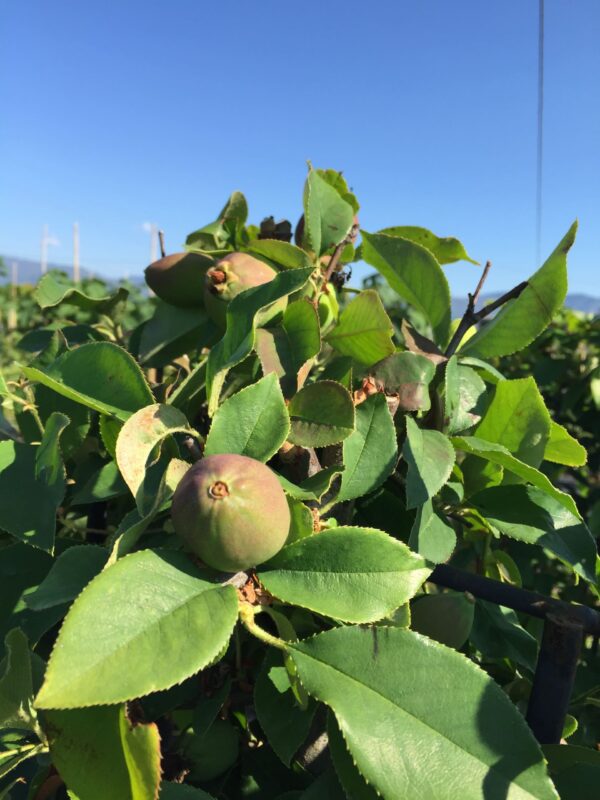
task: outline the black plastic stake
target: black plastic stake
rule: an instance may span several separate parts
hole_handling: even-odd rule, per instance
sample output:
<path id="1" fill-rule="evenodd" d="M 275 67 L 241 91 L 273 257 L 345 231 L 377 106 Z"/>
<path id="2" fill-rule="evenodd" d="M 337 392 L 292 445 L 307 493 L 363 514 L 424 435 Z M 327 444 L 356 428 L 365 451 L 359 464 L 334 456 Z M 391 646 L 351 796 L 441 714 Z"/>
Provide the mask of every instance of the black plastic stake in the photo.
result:
<path id="1" fill-rule="evenodd" d="M 583 626 L 577 622 L 549 613 L 545 620 L 542 640 L 527 711 L 526 720 L 540 744 L 559 744 L 561 739 L 570 699 L 584 636 Z"/>

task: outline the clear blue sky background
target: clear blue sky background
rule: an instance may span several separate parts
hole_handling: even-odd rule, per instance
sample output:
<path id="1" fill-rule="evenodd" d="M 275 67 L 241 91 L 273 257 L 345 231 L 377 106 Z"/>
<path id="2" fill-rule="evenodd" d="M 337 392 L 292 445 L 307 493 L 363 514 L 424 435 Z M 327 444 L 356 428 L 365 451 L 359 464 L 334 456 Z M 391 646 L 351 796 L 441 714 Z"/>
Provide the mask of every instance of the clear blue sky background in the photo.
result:
<path id="1" fill-rule="evenodd" d="M 268 214 L 298 219 L 307 158 L 316 166 L 341 168 L 362 202 L 361 223 L 367 231 L 393 224 L 421 224 L 441 235 L 458 235 L 475 258 L 495 262 L 487 288 L 506 289 L 535 269 L 535 169 L 538 0 L 390 0 L 368 3 L 351 0 L 307 0 L 298 3 L 182 0 L 21 0 L 3 3 L 0 13 L 0 253 L 38 258 L 41 226 L 46 222 L 61 244 L 50 249 L 50 260 L 67 264 L 71 258 L 71 224 L 80 221 L 82 264 L 109 275 L 140 272 L 148 261 L 149 242 L 141 223 L 152 220 L 165 229 L 169 251 L 178 249 L 188 232 L 213 219 L 231 190 L 245 191 L 255 223 Z M 546 60 L 543 254 L 548 253 L 577 216 L 581 231 L 570 261 L 571 290 L 600 294 L 600 0 L 546 0 Z M 478 273 L 467 263 L 448 268 L 455 295 L 472 288 Z"/>

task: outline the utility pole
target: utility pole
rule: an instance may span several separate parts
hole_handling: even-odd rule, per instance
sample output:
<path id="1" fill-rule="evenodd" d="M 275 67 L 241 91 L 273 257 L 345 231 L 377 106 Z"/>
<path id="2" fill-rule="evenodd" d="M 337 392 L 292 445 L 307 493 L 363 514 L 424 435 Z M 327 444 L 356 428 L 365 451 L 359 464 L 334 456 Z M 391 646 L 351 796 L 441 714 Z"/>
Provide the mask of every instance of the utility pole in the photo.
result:
<path id="1" fill-rule="evenodd" d="M 49 241 L 49 229 L 47 224 L 45 224 L 42 229 L 41 246 L 41 260 L 40 264 L 41 270 L 41 274 L 44 275 L 47 271 L 48 239 Z"/>
<path id="2" fill-rule="evenodd" d="M 150 264 L 157 260 L 158 229 L 157 225 L 155 223 L 151 223 L 150 228 Z"/>
<path id="3" fill-rule="evenodd" d="M 73 277 L 74 283 L 79 284 L 80 280 L 80 251 L 79 228 L 79 223 L 75 222 L 73 225 Z"/>

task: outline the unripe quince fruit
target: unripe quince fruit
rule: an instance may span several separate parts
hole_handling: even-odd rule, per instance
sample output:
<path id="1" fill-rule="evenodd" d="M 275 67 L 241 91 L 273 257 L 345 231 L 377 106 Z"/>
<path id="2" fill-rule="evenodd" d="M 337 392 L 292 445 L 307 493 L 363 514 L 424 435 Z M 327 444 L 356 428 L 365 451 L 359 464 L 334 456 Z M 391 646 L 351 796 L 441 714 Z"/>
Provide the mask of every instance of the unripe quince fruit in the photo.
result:
<path id="1" fill-rule="evenodd" d="M 207 256 L 196 253 L 187 253 L 183 252 L 166 256 L 150 264 L 145 271 L 145 279 L 147 284 L 160 299 L 172 305 L 183 308 L 196 307 L 204 307 L 203 293 L 206 270 L 215 263 Z"/>
<path id="2" fill-rule="evenodd" d="M 206 310 L 214 322 L 222 327 L 226 327 L 226 312 L 229 302 L 240 293 L 248 289 L 268 283 L 276 277 L 277 272 L 266 263 L 247 254 L 237 252 L 226 255 L 206 272 L 204 296 Z M 287 305 L 287 296 L 276 301 L 261 311 L 258 316 L 258 324 L 264 326 L 281 316 Z"/>
<path id="3" fill-rule="evenodd" d="M 289 534 L 290 513 L 285 494 L 275 474 L 261 462 L 245 456 L 232 454 L 206 456 L 189 469 L 177 487 L 172 504 L 172 517 L 175 530 L 190 551 L 211 567 L 226 572 L 237 572 L 267 561 L 283 547 Z"/>

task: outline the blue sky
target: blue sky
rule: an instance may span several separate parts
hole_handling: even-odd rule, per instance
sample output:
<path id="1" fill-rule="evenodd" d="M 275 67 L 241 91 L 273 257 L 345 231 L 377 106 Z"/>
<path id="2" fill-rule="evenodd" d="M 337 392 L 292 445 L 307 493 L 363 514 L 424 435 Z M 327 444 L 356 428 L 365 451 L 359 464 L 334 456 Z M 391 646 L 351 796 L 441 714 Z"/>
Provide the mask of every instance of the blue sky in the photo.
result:
<path id="1" fill-rule="evenodd" d="M 3 4 L 0 14 L 0 171 L 0 253 L 38 258 L 41 227 L 46 222 L 61 244 L 50 249 L 51 260 L 67 264 L 71 258 L 71 223 L 80 223 L 82 264 L 111 276 L 140 272 L 148 262 L 149 242 L 141 224 L 151 220 L 165 229 L 168 250 L 178 250 L 188 232 L 213 219 L 232 189 L 241 189 L 249 199 L 252 221 L 268 215 L 298 219 L 307 158 L 316 166 L 341 168 L 362 203 L 361 224 L 367 231 L 394 224 L 420 224 L 441 235 L 458 235 L 474 258 L 495 263 L 486 288 L 507 289 L 535 269 L 535 155 L 537 94 L 537 0 L 401 0 L 367 3 L 354 0 L 306 0 L 302 3 L 180 0 L 84 0 L 22 0 Z M 543 253 L 547 255 L 577 216 L 581 230 L 570 260 L 570 290 L 600 294 L 598 255 L 600 251 L 600 1 L 546 0 L 546 61 Z M 476 284 L 477 268 L 460 263 L 447 268 L 454 294 L 463 294 Z"/>

